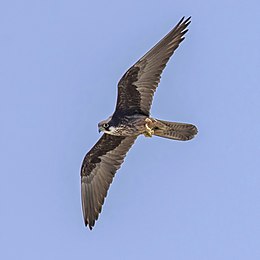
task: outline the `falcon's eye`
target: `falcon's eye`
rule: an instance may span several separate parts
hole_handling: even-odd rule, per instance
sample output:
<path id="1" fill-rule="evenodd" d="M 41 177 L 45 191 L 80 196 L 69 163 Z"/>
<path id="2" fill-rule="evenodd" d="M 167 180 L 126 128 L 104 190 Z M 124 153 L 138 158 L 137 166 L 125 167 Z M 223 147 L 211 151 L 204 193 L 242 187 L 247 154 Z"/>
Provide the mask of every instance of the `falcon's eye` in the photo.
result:
<path id="1" fill-rule="evenodd" d="M 109 126 L 109 124 L 108 123 L 104 123 L 103 126 L 106 130 Z"/>

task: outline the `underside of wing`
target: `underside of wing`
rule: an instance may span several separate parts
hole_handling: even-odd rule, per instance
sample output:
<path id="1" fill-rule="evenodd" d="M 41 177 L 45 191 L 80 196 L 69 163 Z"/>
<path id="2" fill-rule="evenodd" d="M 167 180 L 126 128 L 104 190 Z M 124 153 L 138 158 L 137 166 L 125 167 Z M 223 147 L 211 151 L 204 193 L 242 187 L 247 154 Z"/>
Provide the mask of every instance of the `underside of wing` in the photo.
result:
<path id="1" fill-rule="evenodd" d="M 184 38 L 184 34 L 188 31 L 187 27 L 190 22 L 190 18 L 184 20 L 184 16 L 177 25 L 160 41 L 127 71 L 118 83 L 118 93 L 116 109 L 115 113 L 133 114 L 136 113 L 143 114 L 149 116 L 154 93 L 160 81 L 161 74 L 171 56 Z"/>
<path id="2" fill-rule="evenodd" d="M 103 134 L 103 135 L 90 151 L 86 155 L 83 161 L 81 169 L 81 189 L 82 207 L 85 225 L 92 229 L 101 211 L 103 203 L 110 185 L 116 172 L 120 167 L 124 160 L 126 154 L 133 144 L 137 136 L 128 136 L 128 137 L 108 135 L 109 134 Z"/>

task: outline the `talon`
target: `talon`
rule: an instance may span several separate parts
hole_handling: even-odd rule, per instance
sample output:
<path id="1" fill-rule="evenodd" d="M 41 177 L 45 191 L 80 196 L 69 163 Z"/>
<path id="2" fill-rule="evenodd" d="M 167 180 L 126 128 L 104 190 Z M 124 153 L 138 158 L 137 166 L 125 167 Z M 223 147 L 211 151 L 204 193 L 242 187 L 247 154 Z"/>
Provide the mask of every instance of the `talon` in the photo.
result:
<path id="1" fill-rule="evenodd" d="M 145 137 L 152 137 L 153 133 L 154 135 L 154 130 L 151 128 L 150 128 L 148 124 L 153 122 L 152 121 L 152 120 L 148 118 L 147 119 L 146 117 L 145 122 L 148 122 L 145 124 L 146 132 L 144 134 Z"/>

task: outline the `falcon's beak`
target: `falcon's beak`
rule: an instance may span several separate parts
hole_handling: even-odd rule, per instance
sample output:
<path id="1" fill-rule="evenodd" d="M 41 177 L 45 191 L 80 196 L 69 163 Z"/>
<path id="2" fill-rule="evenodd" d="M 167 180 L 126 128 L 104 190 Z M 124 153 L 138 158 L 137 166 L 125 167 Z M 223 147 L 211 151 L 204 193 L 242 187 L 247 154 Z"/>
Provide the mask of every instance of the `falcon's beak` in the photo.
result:
<path id="1" fill-rule="evenodd" d="M 101 125 L 98 129 L 98 131 L 99 133 L 103 131 L 104 130 L 102 126 Z"/>

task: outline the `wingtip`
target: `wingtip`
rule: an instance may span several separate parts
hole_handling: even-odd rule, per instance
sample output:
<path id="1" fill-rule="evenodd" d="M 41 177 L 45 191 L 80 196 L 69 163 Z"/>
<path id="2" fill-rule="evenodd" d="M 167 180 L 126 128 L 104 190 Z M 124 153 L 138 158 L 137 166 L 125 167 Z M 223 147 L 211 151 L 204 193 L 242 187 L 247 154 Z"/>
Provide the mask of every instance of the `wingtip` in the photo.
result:
<path id="1" fill-rule="evenodd" d="M 185 20 L 185 24 L 188 26 L 191 22 L 191 16 Z"/>
<path id="2" fill-rule="evenodd" d="M 92 230 L 94 226 L 94 222 L 92 226 L 88 221 L 85 221 L 85 227 L 88 228 L 90 229 L 88 230 Z"/>
<path id="3" fill-rule="evenodd" d="M 186 19 L 185 20 L 185 16 L 183 16 L 175 27 L 174 29 L 180 28 L 179 29 L 183 30 L 188 27 L 191 22 L 191 16 L 190 16 Z M 188 30 L 187 28 L 183 34 L 185 34 Z"/>
<path id="4" fill-rule="evenodd" d="M 180 19 L 179 23 L 185 22 L 183 23 L 191 22 L 191 16 L 189 16 L 189 17 L 185 19 L 185 16 L 184 16 Z"/>
<path id="5" fill-rule="evenodd" d="M 185 25 L 186 28 L 191 22 L 191 16 L 189 16 L 186 20 L 184 15 L 179 22 L 178 25 L 178 26 Z"/>
<path id="6" fill-rule="evenodd" d="M 88 226 L 91 231 L 93 229 L 93 227 L 89 225 L 90 226 Z"/>
<path id="7" fill-rule="evenodd" d="M 184 15 L 179 22 L 175 27 L 173 30 L 179 30 L 181 34 L 182 35 L 181 40 L 180 42 L 184 40 L 185 39 L 184 35 L 189 31 L 188 27 L 191 22 L 191 16 L 189 16 L 186 20 Z"/>

